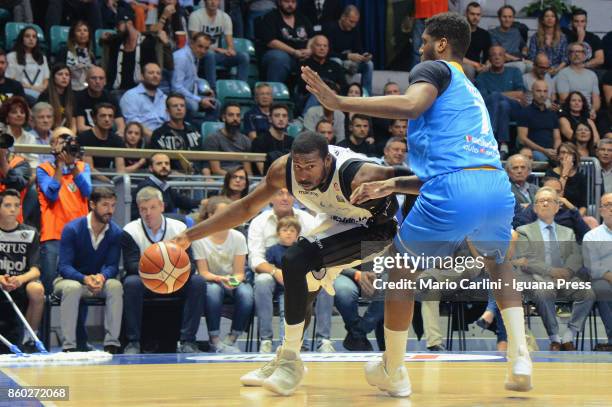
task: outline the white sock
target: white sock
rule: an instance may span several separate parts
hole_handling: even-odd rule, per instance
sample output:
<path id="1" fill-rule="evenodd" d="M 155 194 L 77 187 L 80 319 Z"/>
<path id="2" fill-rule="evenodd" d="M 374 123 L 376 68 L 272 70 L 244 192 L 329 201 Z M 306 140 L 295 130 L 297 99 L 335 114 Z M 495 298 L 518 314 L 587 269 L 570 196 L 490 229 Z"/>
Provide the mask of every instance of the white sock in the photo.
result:
<path id="1" fill-rule="evenodd" d="M 304 320 L 300 323 L 294 325 L 290 325 L 284 320 L 285 334 L 283 344 L 283 349 L 291 350 L 292 351 L 299 355 L 302 343 L 303 332 L 304 328 Z"/>
<path id="2" fill-rule="evenodd" d="M 524 311 L 522 307 L 509 307 L 511 308 L 501 309 L 501 315 L 507 331 L 508 339 L 507 358 L 511 360 L 515 358 L 522 347 L 523 352 L 527 352 L 527 346 L 524 322 Z"/>
<path id="3" fill-rule="evenodd" d="M 393 331 L 384 326 L 384 331 L 386 351 L 384 353 L 385 368 L 390 376 L 399 368 L 404 365 L 404 359 L 406 350 L 408 334 L 408 330 L 402 331 Z"/>
<path id="4" fill-rule="evenodd" d="M 572 327 L 569 327 L 564 333 L 562 339 L 562 343 L 574 342 L 577 333 L 578 333 L 576 329 Z"/>

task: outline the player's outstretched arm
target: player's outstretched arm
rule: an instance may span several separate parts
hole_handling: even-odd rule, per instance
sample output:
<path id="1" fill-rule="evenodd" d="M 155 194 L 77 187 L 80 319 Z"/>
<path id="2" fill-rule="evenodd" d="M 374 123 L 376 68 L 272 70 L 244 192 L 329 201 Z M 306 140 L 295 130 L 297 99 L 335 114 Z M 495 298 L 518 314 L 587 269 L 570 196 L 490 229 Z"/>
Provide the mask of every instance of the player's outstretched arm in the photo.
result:
<path id="1" fill-rule="evenodd" d="M 348 97 L 338 96 L 325 84 L 318 74 L 308 67 L 302 67 L 301 77 L 307 83 L 306 89 L 315 96 L 323 106 L 329 109 L 362 114 L 375 117 L 391 119 L 416 119 L 433 104 L 438 95 L 438 90 L 434 85 L 424 82 L 420 82 L 410 85 L 408 89 L 404 95 L 394 95 L 364 98 L 360 97 Z"/>
<path id="2" fill-rule="evenodd" d="M 287 155 L 276 160 L 271 166 L 266 176 L 255 189 L 251 193 L 227 206 L 224 210 L 201 222 L 175 237 L 172 241 L 185 249 L 189 247 L 192 242 L 210 235 L 214 233 L 232 228 L 242 224 L 256 216 L 270 201 L 279 190 L 286 187 L 285 174 Z"/>
<path id="3" fill-rule="evenodd" d="M 400 177 L 396 177 L 385 180 L 362 183 L 355 189 L 354 189 L 350 199 L 351 204 L 358 205 L 367 201 L 384 197 L 394 193 L 418 195 L 423 182 L 416 176 L 402 176 Z"/>

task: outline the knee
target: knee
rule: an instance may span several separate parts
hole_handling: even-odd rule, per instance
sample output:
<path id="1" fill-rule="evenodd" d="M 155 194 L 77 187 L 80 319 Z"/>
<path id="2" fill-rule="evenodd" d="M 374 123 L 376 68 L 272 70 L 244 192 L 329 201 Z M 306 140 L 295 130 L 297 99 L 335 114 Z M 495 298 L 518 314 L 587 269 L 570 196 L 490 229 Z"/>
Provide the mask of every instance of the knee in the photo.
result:
<path id="1" fill-rule="evenodd" d="M 80 292 L 82 288 L 82 284 L 77 281 L 73 280 L 62 280 L 62 296 L 77 293 L 75 292 Z"/>
<path id="2" fill-rule="evenodd" d="M 266 291 L 274 289 L 276 282 L 273 276 L 268 273 L 259 273 L 255 275 L 254 288 L 256 292 Z"/>
<path id="3" fill-rule="evenodd" d="M 607 280 L 601 279 L 596 280 L 592 281 L 592 289 L 598 298 L 608 298 L 611 296 L 612 292 L 612 284 L 610 284 Z"/>
<path id="4" fill-rule="evenodd" d="M 248 64 L 250 60 L 248 53 L 244 52 L 237 52 L 237 57 L 239 61 L 240 64 Z"/>
<path id="5" fill-rule="evenodd" d="M 189 280 L 190 290 L 200 292 L 202 292 L 207 289 L 207 283 L 205 279 L 200 275 L 198 274 L 193 274 Z"/>
<path id="6" fill-rule="evenodd" d="M 204 55 L 203 59 L 203 63 L 209 63 L 216 64 L 216 60 L 215 51 L 210 50 Z"/>
<path id="7" fill-rule="evenodd" d="M 210 299 L 219 298 L 222 300 L 224 295 L 224 291 L 220 284 L 219 284 L 212 282 L 206 282 L 205 285 L 206 296 Z"/>
<path id="8" fill-rule="evenodd" d="M 343 275 L 339 275 L 334 282 L 334 290 L 336 291 L 335 300 L 343 302 L 348 302 L 357 301 L 359 294 L 357 285 L 348 277 Z"/>
<path id="9" fill-rule="evenodd" d="M 291 58 L 288 53 L 285 52 L 280 50 L 271 50 L 266 54 L 267 58 L 271 64 L 278 64 L 289 65 L 291 61 Z"/>
<path id="10" fill-rule="evenodd" d="M 122 295 L 123 293 L 123 285 L 117 279 L 111 278 L 107 280 L 106 279 L 105 285 L 106 291 L 107 289 L 110 293 L 118 295 Z"/>
<path id="11" fill-rule="evenodd" d="M 28 299 L 30 303 L 40 303 L 44 302 L 44 298 L 45 294 L 44 287 L 40 282 L 30 282 L 26 287 L 26 291 Z"/>
<path id="12" fill-rule="evenodd" d="M 252 304 L 254 299 L 253 288 L 249 283 L 243 282 L 236 288 L 236 292 L 237 298 L 239 298 L 243 303 Z"/>
<path id="13" fill-rule="evenodd" d="M 144 285 L 139 275 L 131 275 L 126 277 L 123 283 L 123 289 L 126 294 L 131 293 L 140 293 L 144 291 Z"/>

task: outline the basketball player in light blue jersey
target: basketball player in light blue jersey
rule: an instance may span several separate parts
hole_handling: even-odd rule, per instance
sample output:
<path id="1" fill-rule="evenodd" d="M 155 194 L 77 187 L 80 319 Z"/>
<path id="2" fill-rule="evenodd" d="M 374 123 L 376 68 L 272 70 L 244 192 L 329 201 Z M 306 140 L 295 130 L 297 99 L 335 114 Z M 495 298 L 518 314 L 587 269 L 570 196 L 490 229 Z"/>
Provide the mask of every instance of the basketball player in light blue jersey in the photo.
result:
<path id="1" fill-rule="evenodd" d="M 494 282 L 500 279 L 510 286 L 494 292 L 508 331 L 508 370 L 505 389 L 525 392 L 531 389 L 532 366 L 526 343 L 521 294 L 512 290 L 512 268 L 505 260 L 511 237 L 514 200 L 509 180 L 501 165 L 498 147 L 491 129 L 489 116 L 481 95 L 464 74 L 460 64 L 470 43 L 470 28 L 465 18 L 455 13 L 443 13 L 429 19 L 422 37 L 421 62 L 410 72 L 409 85 L 405 95 L 359 98 L 337 96 L 323 83 L 315 72 L 306 67 L 302 68 L 302 77 L 307 84 L 307 88 L 327 109 L 391 119 L 409 119 L 408 141 L 410 166 L 416 175 L 363 184 L 352 194 L 351 202 L 355 204 L 395 193 L 419 194 L 415 204 L 403 223 L 388 255 L 403 254 L 434 256 L 451 256 L 462 242 L 467 241 L 471 248 L 485 258 L 485 267 Z M 385 331 L 386 349 L 381 362 L 371 362 L 365 366 L 367 382 L 394 396 L 407 396 L 412 392 L 404 361 L 408 331 L 413 316 L 414 294 L 410 291 L 387 290 L 385 298 Z M 389 272 L 389 281 L 399 281 L 411 274 L 404 269 Z"/>

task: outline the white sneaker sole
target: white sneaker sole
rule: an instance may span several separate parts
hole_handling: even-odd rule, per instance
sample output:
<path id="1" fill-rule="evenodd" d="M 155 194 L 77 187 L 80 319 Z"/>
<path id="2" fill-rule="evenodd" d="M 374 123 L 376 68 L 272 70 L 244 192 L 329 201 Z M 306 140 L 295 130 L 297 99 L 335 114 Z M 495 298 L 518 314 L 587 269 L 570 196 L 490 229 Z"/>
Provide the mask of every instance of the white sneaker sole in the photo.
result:
<path id="1" fill-rule="evenodd" d="M 262 386 L 265 379 L 261 379 L 253 377 L 248 377 L 249 375 L 248 373 L 240 378 L 240 381 L 242 385 L 252 387 L 260 387 Z"/>
<path id="2" fill-rule="evenodd" d="M 379 384 L 369 377 L 367 367 L 367 363 L 364 368 L 365 372 L 366 380 L 368 384 L 379 389 L 381 391 L 385 392 L 389 395 L 393 397 L 409 397 L 411 394 L 411 386 L 409 381 L 407 387 L 398 389 L 389 389 L 386 387 Z"/>
<path id="3" fill-rule="evenodd" d="M 529 391 L 533 388 L 531 379 L 532 377 L 532 364 L 528 359 L 522 358 L 517 360 L 512 367 L 512 373 L 507 380 L 505 384 L 505 388 L 510 391 L 525 392 Z"/>
<path id="4" fill-rule="evenodd" d="M 281 387 L 276 383 L 268 379 L 263 382 L 263 386 L 265 389 L 277 394 L 284 396 L 289 396 L 293 394 L 301 384 L 303 380 L 303 376 L 299 381 L 294 387 L 290 388 L 285 388 Z"/>

